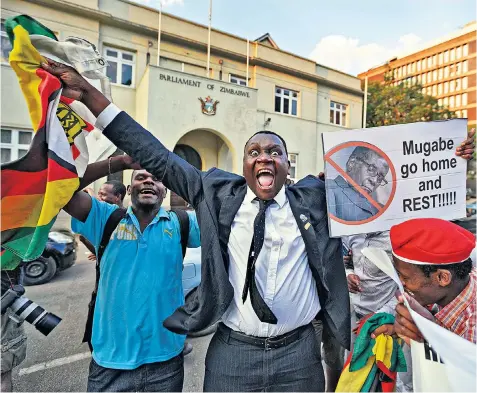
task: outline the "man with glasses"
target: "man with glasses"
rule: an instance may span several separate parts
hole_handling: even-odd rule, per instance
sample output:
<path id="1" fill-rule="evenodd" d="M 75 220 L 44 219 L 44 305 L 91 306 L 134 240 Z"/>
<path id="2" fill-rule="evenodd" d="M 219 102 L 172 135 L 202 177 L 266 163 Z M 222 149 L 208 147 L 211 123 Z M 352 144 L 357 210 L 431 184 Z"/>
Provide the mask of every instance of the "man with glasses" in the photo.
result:
<path id="1" fill-rule="evenodd" d="M 346 163 L 346 178 L 340 175 L 334 179 L 327 180 L 327 194 L 329 213 L 340 220 L 356 222 L 366 220 L 377 214 L 379 210 L 375 205 L 382 206 L 376 199 L 375 191 L 381 186 L 385 186 L 388 183 L 385 178 L 389 170 L 389 166 L 385 159 L 372 149 L 366 147 L 358 146 L 353 150 Z"/>

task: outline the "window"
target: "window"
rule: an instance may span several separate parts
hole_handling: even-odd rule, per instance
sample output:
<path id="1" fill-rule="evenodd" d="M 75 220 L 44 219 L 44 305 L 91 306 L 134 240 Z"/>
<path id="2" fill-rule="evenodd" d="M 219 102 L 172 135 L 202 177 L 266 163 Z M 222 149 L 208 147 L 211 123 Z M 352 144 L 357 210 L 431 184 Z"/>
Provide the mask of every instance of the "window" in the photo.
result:
<path id="1" fill-rule="evenodd" d="M 462 106 L 466 106 L 467 104 L 467 93 L 463 93 L 465 94 L 462 94 Z"/>
<path id="2" fill-rule="evenodd" d="M 298 176 L 298 170 L 297 172 L 298 164 L 298 154 L 294 153 L 289 153 L 288 155 L 288 159 L 290 162 L 290 179 L 294 181 L 296 181 Z"/>
<path id="3" fill-rule="evenodd" d="M 468 71 L 468 62 L 467 60 L 462 63 L 463 65 L 463 73 L 467 73 Z"/>
<path id="4" fill-rule="evenodd" d="M 456 75 L 460 75 L 462 70 L 462 63 L 456 63 L 455 66 L 456 71 Z"/>
<path id="5" fill-rule="evenodd" d="M 403 66 L 403 74 L 402 75 L 403 77 L 407 75 L 407 67 L 405 66 Z"/>
<path id="6" fill-rule="evenodd" d="M 441 53 L 443 52 L 439 53 L 438 58 L 438 63 L 440 66 L 443 62 L 443 53 Z"/>
<path id="7" fill-rule="evenodd" d="M 432 60 L 432 65 L 435 66 L 437 65 L 437 55 L 433 55 Z"/>
<path id="8" fill-rule="evenodd" d="M 469 51 L 468 50 L 469 46 L 468 48 L 468 44 L 465 44 L 463 47 L 463 55 L 464 57 L 468 56 Z"/>
<path id="9" fill-rule="evenodd" d="M 450 61 L 454 61 L 455 59 L 455 48 L 454 48 L 450 50 Z"/>
<path id="10" fill-rule="evenodd" d="M 432 67 L 432 59 L 433 58 L 429 57 L 427 59 L 427 67 L 430 68 Z"/>
<path id="11" fill-rule="evenodd" d="M 427 82 L 430 83 L 432 82 L 432 74 L 433 73 L 429 72 L 427 74 Z"/>
<path id="12" fill-rule="evenodd" d="M 444 106 L 448 106 L 449 102 L 449 97 L 445 97 L 444 100 Z"/>
<path id="13" fill-rule="evenodd" d="M 426 58 L 422 59 L 422 70 L 425 70 L 426 68 L 426 59 L 424 59 Z"/>
<path id="14" fill-rule="evenodd" d="M 449 76 L 449 66 L 446 66 L 444 69 L 444 78 L 448 78 Z"/>
<path id="15" fill-rule="evenodd" d="M 346 126 L 346 119 L 347 105 L 338 103 L 331 101 L 330 104 L 330 123 L 342 126 Z"/>
<path id="16" fill-rule="evenodd" d="M 462 47 L 460 46 L 456 48 L 456 58 L 459 59 L 462 57 Z"/>
<path id="17" fill-rule="evenodd" d="M 412 79 L 412 85 L 415 85 L 416 83 L 416 76 L 413 76 Z"/>
<path id="18" fill-rule="evenodd" d="M 408 64 L 407 66 L 407 70 L 408 74 L 411 74 L 412 70 L 412 64 Z"/>
<path id="19" fill-rule="evenodd" d="M 246 79 L 241 77 L 230 74 L 230 83 L 236 84 L 242 86 L 247 86 L 247 83 Z"/>
<path id="20" fill-rule="evenodd" d="M 297 116 L 298 98 L 298 93 L 294 91 L 278 87 L 277 86 L 275 94 L 275 112 Z"/>
<path id="21" fill-rule="evenodd" d="M 445 82 L 444 85 L 444 94 L 447 94 L 449 91 L 449 82 Z"/>
<path id="22" fill-rule="evenodd" d="M 417 83 L 420 84 L 421 84 L 421 79 L 422 81 L 421 77 L 422 78 L 420 74 L 418 75 L 417 76 Z"/>
<path id="23" fill-rule="evenodd" d="M 425 73 L 423 74 L 422 75 L 422 84 L 426 84 L 426 73 Z"/>
<path id="24" fill-rule="evenodd" d="M 4 22 L 2 19 L 1 24 L 1 62 L 4 63 L 8 63 L 9 61 L 9 55 L 12 48 L 9 39 L 5 30 Z M 3 152 L 2 154 L 2 163 L 3 161 Z"/>
<path id="25" fill-rule="evenodd" d="M 107 68 L 107 75 L 112 83 L 119 85 L 134 87 L 135 54 L 134 53 L 112 48 L 105 47 L 105 57 L 109 64 Z"/>
<path id="26" fill-rule="evenodd" d="M 401 78 L 402 74 L 402 69 L 400 66 L 398 69 L 398 78 Z"/>
<path id="27" fill-rule="evenodd" d="M 467 118 L 467 110 L 465 109 L 461 111 L 462 115 L 462 118 Z"/>
<path id="28" fill-rule="evenodd" d="M 458 118 L 462 117 L 461 116 L 461 111 L 456 111 L 455 113 Z"/>
<path id="29" fill-rule="evenodd" d="M 468 88 L 468 77 L 464 77 L 462 80 L 462 89 L 464 89 L 464 90 Z"/>
<path id="30" fill-rule="evenodd" d="M 443 100 L 442 99 L 438 99 L 438 105 L 441 106 L 442 106 L 443 102 Z"/>
<path id="31" fill-rule="evenodd" d="M 449 60 L 449 51 L 445 51 L 444 54 L 444 63 L 447 63 Z"/>
<path id="32" fill-rule="evenodd" d="M 27 152 L 31 143 L 33 135 L 32 131 L 28 131 L 5 129 L 1 129 L 1 163 L 13 161 L 18 159 L 24 156 Z"/>
<path id="33" fill-rule="evenodd" d="M 427 95 L 431 95 L 432 91 L 431 87 L 429 87 L 431 86 L 427 87 Z"/>
<path id="34" fill-rule="evenodd" d="M 438 73 L 438 78 L 439 80 L 443 79 L 443 69 L 441 68 L 439 68 Z"/>
<path id="35" fill-rule="evenodd" d="M 456 79 L 455 82 L 455 89 L 456 91 L 460 91 L 461 89 L 461 79 Z"/>
<path id="36" fill-rule="evenodd" d="M 455 99 L 454 96 L 451 96 L 449 100 L 449 106 L 450 108 L 454 108 L 455 103 Z"/>
<path id="37" fill-rule="evenodd" d="M 444 85 L 440 84 L 438 86 L 438 95 L 441 95 L 443 91 L 443 86 Z"/>
<path id="38" fill-rule="evenodd" d="M 421 60 L 417 61 L 417 71 L 420 72 L 421 70 L 421 61 L 419 61 Z"/>
<path id="39" fill-rule="evenodd" d="M 452 79 L 449 83 L 449 89 L 451 93 L 455 91 L 455 81 L 453 80 Z"/>
<path id="40" fill-rule="evenodd" d="M 432 95 L 435 95 L 433 96 L 437 95 L 437 85 L 433 85 L 432 88 Z"/>
<path id="41" fill-rule="evenodd" d="M 421 91 L 424 96 L 426 93 L 426 88 L 423 88 Z"/>
<path id="42" fill-rule="evenodd" d="M 437 81 L 438 79 L 438 72 L 439 71 L 435 70 L 433 72 L 433 81 Z"/>
<path id="43" fill-rule="evenodd" d="M 456 95 L 456 99 L 455 104 L 456 107 L 460 107 L 461 105 L 461 95 Z"/>
<path id="44" fill-rule="evenodd" d="M 412 64 L 412 72 L 415 73 L 416 71 L 416 64 L 414 61 Z"/>

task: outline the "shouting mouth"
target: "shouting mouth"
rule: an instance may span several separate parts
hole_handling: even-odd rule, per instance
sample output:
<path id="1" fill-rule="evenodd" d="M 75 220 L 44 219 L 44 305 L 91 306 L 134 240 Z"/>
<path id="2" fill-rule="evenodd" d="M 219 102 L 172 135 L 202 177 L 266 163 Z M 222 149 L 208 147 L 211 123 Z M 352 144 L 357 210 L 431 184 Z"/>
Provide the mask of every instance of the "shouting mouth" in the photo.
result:
<path id="1" fill-rule="evenodd" d="M 140 195 L 147 196 L 153 196 L 157 195 L 155 191 L 152 189 L 151 189 L 145 188 L 147 189 L 142 189 L 139 193 Z"/>
<path id="2" fill-rule="evenodd" d="M 269 169 L 262 169 L 258 171 L 257 176 L 257 181 L 259 188 L 260 188 L 264 190 L 268 190 L 272 188 L 274 184 L 275 177 L 273 172 Z"/>

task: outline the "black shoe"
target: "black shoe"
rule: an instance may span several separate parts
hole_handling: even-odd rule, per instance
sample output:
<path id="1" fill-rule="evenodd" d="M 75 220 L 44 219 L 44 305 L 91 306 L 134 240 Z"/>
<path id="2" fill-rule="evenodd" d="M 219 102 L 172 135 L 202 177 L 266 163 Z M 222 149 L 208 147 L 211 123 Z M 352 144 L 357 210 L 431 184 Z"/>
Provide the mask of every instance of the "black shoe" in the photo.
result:
<path id="1" fill-rule="evenodd" d="M 183 355 L 186 356 L 192 352 L 193 348 L 192 344 L 190 344 L 190 343 L 186 341 L 184 345 L 183 351 Z"/>

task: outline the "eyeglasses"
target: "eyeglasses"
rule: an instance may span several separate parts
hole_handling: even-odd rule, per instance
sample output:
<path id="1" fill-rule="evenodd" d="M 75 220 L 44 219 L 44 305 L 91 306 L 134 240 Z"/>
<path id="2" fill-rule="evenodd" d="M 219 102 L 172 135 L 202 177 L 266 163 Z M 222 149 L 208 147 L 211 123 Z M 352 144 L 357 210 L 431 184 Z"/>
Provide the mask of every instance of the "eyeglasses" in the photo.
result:
<path id="1" fill-rule="evenodd" d="M 374 177 L 375 176 L 377 177 L 378 185 L 379 186 L 385 186 L 389 183 L 388 182 L 385 178 L 386 175 L 382 175 L 382 174 L 378 172 L 378 168 L 373 164 L 368 163 L 365 161 L 359 158 L 356 159 L 361 162 L 367 166 L 367 170 L 368 174 Z"/>

